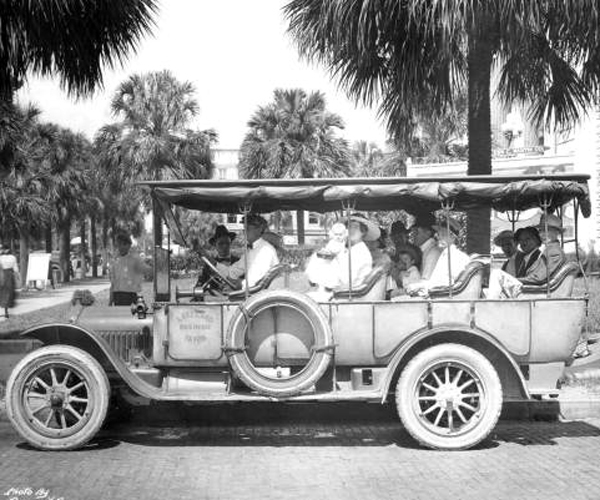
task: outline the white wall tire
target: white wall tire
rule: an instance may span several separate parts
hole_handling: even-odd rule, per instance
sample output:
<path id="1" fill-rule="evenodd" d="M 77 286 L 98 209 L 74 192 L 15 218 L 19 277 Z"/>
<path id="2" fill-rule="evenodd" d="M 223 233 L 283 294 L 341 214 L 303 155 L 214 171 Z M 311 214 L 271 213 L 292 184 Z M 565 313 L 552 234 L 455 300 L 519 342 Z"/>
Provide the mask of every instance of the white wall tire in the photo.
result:
<path id="1" fill-rule="evenodd" d="M 101 427 L 106 417 L 110 399 L 110 385 L 106 374 L 101 366 L 91 355 L 76 347 L 61 345 L 51 345 L 35 350 L 23 358 L 13 370 L 7 382 L 6 395 L 7 415 L 18 433 L 31 445 L 41 450 L 68 450 L 81 447 L 94 437 Z"/>
<path id="2" fill-rule="evenodd" d="M 494 367 L 484 355 L 467 346 L 449 343 L 437 345 L 420 352 L 406 365 L 399 378 L 396 389 L 396 403 L 399 416 L 405 428 L 413 438 L 426 447 L 443 450 L 458 450 L 471 448 L 487 437 L 496 425 L 502 408 L 502 388 L 500 380 Z"/>
<path id="3" fill-rule="evenodd" d="M 328 368 L 333 352 L 333 343 L 331 330 L 327 318 L 321 310 L 318 304 L 306 295 L 287 290 L 274 290 L 261 292 L 249 298 L 242 308 L 238 309 L 232 318 L 226 336 L 226 348 L 232 369 L 239 379 L 250 388 L 263 395 L 280 398 L 297 395 L 314 386 Z M 300 312 L 312 325 L 314 340 L 314 349 L 307 363 L 302 370 L 288 378 L 282 379 L 268 377 L 255 367 L 245 351 L 248 317 L 272 307 L 291 308 Z"/>

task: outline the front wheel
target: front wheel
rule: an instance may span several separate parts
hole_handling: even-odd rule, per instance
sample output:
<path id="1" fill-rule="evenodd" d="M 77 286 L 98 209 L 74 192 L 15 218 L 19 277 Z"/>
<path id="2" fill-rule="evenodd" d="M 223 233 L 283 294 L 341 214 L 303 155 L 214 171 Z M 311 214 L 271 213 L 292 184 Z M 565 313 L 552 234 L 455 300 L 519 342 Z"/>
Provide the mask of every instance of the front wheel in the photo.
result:
<path id="1" fill-rule="evenodd" d="M 430 448 L 446 450 L 457 450 L 471 448 L 487 437 L 497 423 L 502 407 L 502 386 L 496 371 L 487 358 L 477 351 L 467 346 L 456 344 L 440 344 L 427 349 L 416 355 L 406 366 L 400 376 L 396 390 L 396 402 L 399 415 L 404 426 L 414 439 Z"/>
<path id="2" fill-rule="evenodd" d="M 110 387 L 108 379 L 101 365 L 91 356 L 83 350 L 71 346 L 53 345 L 40 348 L 28 354 L 15 367 L 8 380 L 6 390 L 7 414 L 13 425 L 22 437 L 36 448 L 47 450 L 67 450 L 81 447 L 95 435 L 102 425 L 108 410 L 110 395 Z"/>

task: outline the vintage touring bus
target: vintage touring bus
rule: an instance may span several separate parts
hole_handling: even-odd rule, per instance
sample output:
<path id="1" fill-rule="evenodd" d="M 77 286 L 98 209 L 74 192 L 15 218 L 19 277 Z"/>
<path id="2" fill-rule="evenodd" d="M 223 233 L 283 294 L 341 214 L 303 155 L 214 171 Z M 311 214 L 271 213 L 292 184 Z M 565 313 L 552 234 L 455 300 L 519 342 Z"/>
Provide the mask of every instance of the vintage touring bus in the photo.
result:
<path id="1" fill-rule="evenodd" d="M 496 424 L 504 401 L 526 400 L 557 393 L 557 383 L 580 338 L 587 311 L 587 296 L 573 297 L 574 281 L 580 269 L 576 262 L 566 262 L 544 283 L 526 287 L 517 299 L 485 300 L 482 293 L 490 260 L 475 255 L 456 281 L 429 291 L 428 297 L 408 297 L 395 301 L 385 300 L 386 269 L 374 268 L 363 284 L 352 289 L 336 290 L 330 300 L 318 303 L 306 294 L 282 285 L 293 271 L 283 263 L 273 268 L 254 287 L 223 294 L 219 300 L 205 300 L 206 289 L 171 290 L 168 250 L 157 237 L 154 255 L 154 297 L 149 307 L 88 307 L 70 324 L 41 324 L 22 333 L 23 337 L 36 338 L 44 345 L 28 354 L 14 369 L 7 384 L 7 413 L 15 428 L 32 446 L 50 450 L 78 448 L 91 439 L 102 426 L 115 394 L 132 404 L 150 404 L 155 401 L 218 402 L 270 401 L 285 402 L 351 401 L 394 402 L 403 425 L 414 438 L 427 447 L 450 450 L 470 448 L 488 436 Z M 513 215 L 536 206 L 560 215 L 566 204 L 574 204 L 575 214 L 591 214 L 586 175 L 438 178 L 324 179 L 214 181 L 164 181 L 143 183 L 153 199 L 156 220 L 164 220 L 174 241 L 181 240 L 173 207 L 220 213 L 268 213 L 278 210 L 305 210 L 313 212 L 387 211 L 403 209 L 410 213 L 490 208 Z M 216 283 L 226 280 L 213 270 Z"/>

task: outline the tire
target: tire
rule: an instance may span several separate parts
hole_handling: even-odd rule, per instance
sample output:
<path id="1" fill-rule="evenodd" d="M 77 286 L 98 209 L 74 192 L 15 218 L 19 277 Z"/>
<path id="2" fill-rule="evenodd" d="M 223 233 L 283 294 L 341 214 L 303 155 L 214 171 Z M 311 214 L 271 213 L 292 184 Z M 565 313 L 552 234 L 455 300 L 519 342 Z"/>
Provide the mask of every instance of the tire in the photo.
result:
<path id="1" fill-rule="evenodd" d="M 502 408 L 502 387 L 497 372 L 487 358 L 477 351 L 464 345 L 447 343 L 434 346 L 418 353 L 406 366 L 402 372 L 396 387 L 396 403 L 399 416 L 404 427 L 414 439 L 426 447 L 443 450 L 459 450 L 471 448 L 487 437 L 496 425 Z"/>
<path id="2" fill-rule="evenodd" d="M 274 397 L 287 397 L 299 394 L 313 386 L 323 376 L 329 365 L 333 352 L 332 333 L 327 319 L 317 303 L 305 295 L 287 290 L 273 290 L 259 293 L 249 298 L 247 302 L 233 314 L 226 336 L 225 349 L 228 355 L 232 369 L 237 376 L 245 385 L 263 395 Z M 252 363 L 245 350 L 248 319 L 270 308 L 287 307 L 295 310 L 304 316 L 311 325 L 314 338 L 313 351 L 307 363 L 303 369 L 287 378 L 275 378 L 269 377 L 260 372 Z"/>
<path id="3" fill-rule="evenodd" d="M 30 444 L 36 448 L 44 450 L 69 450 L 81 447 L 94 437 L 104 422 L 110 402 L 110 385 L 106 374 L 101 366 L 91 355 L 76 347 L 61 345 L 51 345 L 35 350 L 24 357 L 13 370 L 7 382 L 6 395 L 7 415 L 18 433 Z"/>

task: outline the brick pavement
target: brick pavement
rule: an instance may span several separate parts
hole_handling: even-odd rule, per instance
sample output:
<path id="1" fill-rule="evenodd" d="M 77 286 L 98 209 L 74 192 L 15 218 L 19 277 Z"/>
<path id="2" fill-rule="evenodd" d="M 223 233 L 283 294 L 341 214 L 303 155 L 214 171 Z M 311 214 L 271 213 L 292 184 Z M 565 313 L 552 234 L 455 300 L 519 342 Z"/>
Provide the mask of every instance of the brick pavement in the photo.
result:
<path id="1" fill-rule="evenodd" d="M 474 450 L 450 453 L 431 451 L 417 447 L 390 412 L 367 409 L 348 412 L 343 406 L 339 411 L 312 406 L 299 411 L 292 407 L 274 410 L 272 418 L 260 411 L 260 419 L 242 407 L 209 408 L 203 418 L 177 426 L 134 422 L 105 429 L 85 450 L 73 452 L 38 452 L 23 444 L 6 421 L 0 418 L 0 497 L 12 487 L 33 489 L 32 495 L 16 495 L 19 500 L 35 497 L 35 489 L 49 489 L 49 496 L 66 500 L 125 499 L 293 499 L 304 497 L 315 499 L 510 499 L 600 499 L 600 419 L 569 422 L 501 422 L 490 439 Z"/>

